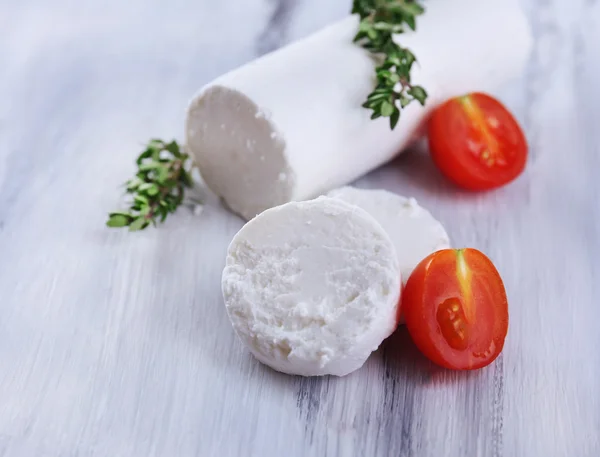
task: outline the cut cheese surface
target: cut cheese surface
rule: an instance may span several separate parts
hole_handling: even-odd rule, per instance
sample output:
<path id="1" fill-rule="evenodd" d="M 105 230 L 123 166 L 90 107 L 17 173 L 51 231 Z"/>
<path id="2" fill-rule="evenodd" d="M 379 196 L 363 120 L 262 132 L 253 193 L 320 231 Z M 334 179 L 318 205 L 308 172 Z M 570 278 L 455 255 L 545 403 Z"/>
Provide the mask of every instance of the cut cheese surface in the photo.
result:
<path id="1" fill-rule="evenodd" d="M 289 203 L 263 212 L 244 226 L 230 244 L 222 280 L 223 295 L 228 314 L 236 333 L 258 360 L 281 372 L 306 376 L 323 375 L 345 375 L 361 367 L 368 357 L 397 326 L 401 278 L 397 257 L 392 241 L 378 222 L 364 210 L 334 198 L 320 197 L 315 200 Z"/>
<path id="2" fill-rule="evenodd" d="M 197 140 L 201 138 L 201 155 L 195 154 L 197 163 L 201 164 L 202 176 L 211 190 L 221 197 L 233 212 L 241 215 L 248 220 L 267 208 L 279 205 L 293 200 L 296 183 L 296 174 L 289 161 L 285 149 L 285 143 L 266 113 L 243 93 L 231 88 L 218 86 L 207 92 L 205 96 L 196 100 L 191 108 L 192 117 L 188 120 L 188 144 L 195 145 Z"/>

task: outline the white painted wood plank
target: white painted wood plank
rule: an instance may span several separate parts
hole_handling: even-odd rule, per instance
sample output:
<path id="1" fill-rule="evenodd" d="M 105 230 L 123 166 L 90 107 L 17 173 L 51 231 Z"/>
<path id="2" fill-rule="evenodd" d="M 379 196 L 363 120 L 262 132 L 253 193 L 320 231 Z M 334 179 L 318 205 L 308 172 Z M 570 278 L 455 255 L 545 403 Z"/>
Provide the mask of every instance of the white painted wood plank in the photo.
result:
<path id="1" fill-rule="evenodd" d="M 492 367 L 471 374 L 437 370 L 417 352 L 402 329 L 359 371 L 345 378 L 304 379 L 277 374 L 254 361 L 235 338 L 223 309 L 219 281 L 227 244 L 242 223 L 210 196 L 201 217 L 182 210 L 159 229 L 136 234 L 104 229 L 105 216 L 118 200 L 117 188 L 133 171 L 132 161 L 142 142 L 151 136 L 180 137 L 186 101 L 205 81 L 285 41 L 293 40 L 343 15 L 349 2 L 232 0 L 116 1 L 25 0 L 0 2 L 0 373 L 0 456 L 288 456 L 327 455 L 594 457 L 600 455 L 600 306 L 600 210 L 597 171 L 600 167 L 600 89 L 596 86 L 600 69 L 600 3 L 587 0 L 529 0 L 525 2 L 536 36 L 536 49 L 524 79 L 499 93 L 526 127 L 533 157 L 524 176 L 508 188 L 477 196 L 457 191 L 439 176 L 424 152 L 417 150 L 360 180 L 358 186 L 384 188 L 415 196 L 444 222 L 456 245 L 477 247 L 490 255 L 503 275 L 510 298 L 511 325 L 504 353 Z"/>

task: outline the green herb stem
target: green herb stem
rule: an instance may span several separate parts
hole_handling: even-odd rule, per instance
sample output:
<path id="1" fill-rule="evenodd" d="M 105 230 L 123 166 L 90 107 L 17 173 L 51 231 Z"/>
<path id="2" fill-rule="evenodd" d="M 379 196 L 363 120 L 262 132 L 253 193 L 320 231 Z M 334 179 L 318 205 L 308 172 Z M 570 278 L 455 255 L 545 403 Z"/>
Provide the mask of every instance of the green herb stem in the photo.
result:
<path id="1" fill-rule="evenodd" d="M 354 41 L 379 58 L 383 59 L 380 65 L 376 67 L 376 76 L 377 82 L 374 89 L 368 96 L 363 106 L 373 111 L 371 118 L 390 117 L 390 129 L 394 129 L 400 119 L 401 111 L 415 100 L 424 105 L 427 97 L 427 93 L 424 88 L 411 82 L 411 71 L 416 59 L 415 55 L 407 48 L 402 47 L 393 40 L 393 35 L 404 33 L 407 27 L 412 30 L 416 30 L 416 17 L 424 13 L 424 8 L 415 0 L 354 0 L 352 13 L 360 16 L 360 25 Z"/>
<path id="2" fill-rule="evenodd" d="M 144 229 L 151 224 L 156 225 L 157 221 L 163 222 L 169 214 L 174 212 L 183 202 L 185 189 L 192 187 L 193 181 L 189 172 L 191 165 L 191 160 L 188 154 L 181 150 L 180 146 L 174 141 L 168 143 L 155 139 L 150 141 L 146 148 L 137 158 L 138 174 L 126 183 L 126 191 L 132 198 L 129 210 L 110 213 L 106 226 L 113 227 L 129 227 L 130 232 Z"/>

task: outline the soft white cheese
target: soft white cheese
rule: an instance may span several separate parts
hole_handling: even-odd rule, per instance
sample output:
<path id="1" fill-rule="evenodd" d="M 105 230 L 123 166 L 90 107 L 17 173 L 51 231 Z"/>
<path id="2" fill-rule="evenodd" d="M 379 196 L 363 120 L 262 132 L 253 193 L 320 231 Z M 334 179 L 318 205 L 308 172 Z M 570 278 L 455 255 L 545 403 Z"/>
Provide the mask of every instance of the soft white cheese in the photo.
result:
<path id="1" fill-rule="evenodd" d="M 363 49 L 351 42 L 359 24 L 356 15 L 346 18 L 309 37 L 256 60 L 219 78 L 202 89 L 190 103 L 186 123 L 186 142 L 207 184 L 235 212 L 248 220 L 265 209 L 290 201 L 311 198 L 347 183 L 390 160 L 420 135 L 420 127 L 432 109 L 450 97 L 477 90 L 490 91 L 520 73 L 528 57 L 532 41 L 526 18 L 515 0 L 439 0 L 427 2 L 427 12 L 418 19 L 418 32 L 398 35 L 398 41 L 412 50 L 419 59 L 413 70 L 412 81 L 427 88 L 429 98 L 424 109 L 415 103 L 404 110 L 398 127 L 391 132 L 388 119 L 370 120 L 370 111 L 361 107 L 374 86 L 374 59 Z"/>
<path id="2" fill-rule="evenodd" d="M 340 199 L 363 209 L 376 219 L 388 234 L 395 246 L 404 285 L 415 267 L 427 256 L 433 252 L 450 247 L 450 241 L 445 229 L 427 210 L 420 206 L 414 198 L 407 198 L 385 190 L 368 190 L 348 186 L 329 192 L 328 196 Z"/>
<path id="3" fill-rule="evenodd" d="M 368 357 L 397 326 L 401 278 L 397 257 L 392 241 L 378 222 L 364 210 L 334 198 L 320 197 L 315 200 L 289 203 L 263 212 L 245 225 L 230 244 L 222 280 L 223 295 L 228 314 L 236 333 L 258 360 L 281 372 L 306 376 L 331 374 L 341 376 L 360 368 Z"/>

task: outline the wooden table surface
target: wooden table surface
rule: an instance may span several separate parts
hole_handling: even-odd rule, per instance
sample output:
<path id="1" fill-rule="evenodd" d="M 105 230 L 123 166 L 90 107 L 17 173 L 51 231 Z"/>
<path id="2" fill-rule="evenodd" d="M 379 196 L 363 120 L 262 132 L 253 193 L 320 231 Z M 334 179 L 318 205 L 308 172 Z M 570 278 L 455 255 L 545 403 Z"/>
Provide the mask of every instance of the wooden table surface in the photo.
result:
<path id="1" fill-rule="evenodd" d="M 379 187 L 414 196 L 444 223 L 455 245 L 480 248 L 494 260 L 508 287 L 511 323 L 504 352 L 492 366 L 473 373 L 439 371 L 417 352 L 402 328 L 358 372 L 343 378 L 298 378 L 275 373 L 256 362 L 236 339 L 227 319 L 220 292 L 220 276 L 227 244 L 243 223 L 209 195 L 202 215 L 183 210 L 158 229 L 136 234 L 104 228 L 106 215 L 119 201 L 118 186 L 132 174 L 134 157 L 148 137 L 182 138 L 185 106 L 194 91 L 217 75 L 348 14 L 349 0 L 21 0 L 0 0 L 0 457 L 59 456 L 383 456 L 600 457 L 600 76 L 600 2 L 593 0 L 524 0 L 535 37 L 535 48 L 523 79 L 498 92 L 524 125 L 532 152 L 526 173 L 512 185 L 492 193 L 469 195 L 456 190 L 441 178 L 423 151 L 414 150 L 357 182 L 360 187 Z"/>

